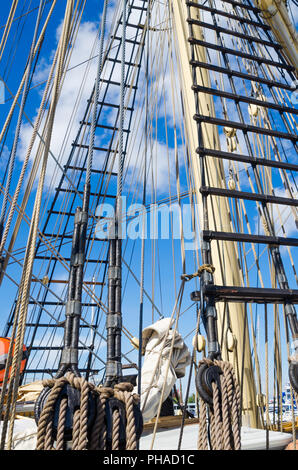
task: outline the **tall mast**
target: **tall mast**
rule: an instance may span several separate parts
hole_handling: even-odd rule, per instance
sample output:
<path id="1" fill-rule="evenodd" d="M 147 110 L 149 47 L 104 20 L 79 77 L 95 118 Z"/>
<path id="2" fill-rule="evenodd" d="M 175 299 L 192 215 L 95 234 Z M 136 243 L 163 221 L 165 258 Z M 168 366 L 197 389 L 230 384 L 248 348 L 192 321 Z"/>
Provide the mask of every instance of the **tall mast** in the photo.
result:
<path id="1" fill-rule="evenodd" d="M 296 246 L 297 240 L 284 237 L 276 237 L 273 205 L 288 205 L 296 213 L 297 202 L 289 186 L 284 184 L 288 198 L 276 196 L 270 168 L 285 169 L 280 152 L 284 152 L 284 144 L 288 145 L 289 151 L 297 152 L 297 135 L 289 123 L 297 112 L 288 97 L 281 99 L 281 90 L 294 90 L 296 67 L 290 57 L 290 39 L 284 47 L 272 37 L 270 26 L 263 21 L 261 9 L 247 1 L 223 0 L 221 9 L 211 0 L 203 3 L 196 1 L 177 2 L 173 0 L 172 7 L 180 59 L 181 78 L 187 132 L 200 225 L 203 269 L 200 292 L 193 292 L 192 299 L 200 302 L 202 316 L 208 339 L 208 356 L 212 359 L 221 357 L 237 364 L 237 368 L 241 370 L 243 424 L 259 426 L 259 412 L 256 401 L 256 390 L 250 350 L 246 308 L 247 302 L 264 304 L 265 312 L 268 304 L 283 303 L 285 318 L 295 345 L 298 332 L 297 316 L 294 305 L 297 292 L 290 289 L 287 270 L 284 265 L 280 245 Z M 249 277 L 245 278 L 240 262 L 243 243 L 267 244 L 268 255 L 274 275 L 271 279 L 271 288 L 251 287 Z M 246 221 L 239 233 L 232 220 L 233 204 L 243 201 L 256 201 L 258 216 L 263 224 L 265 236 L 253 235 L 245 212 Z M 251 192 L 242 190 L 238 178 L 234 181 L 232 166 L 229 184 L 225 182 L 224 160 L 235 163 L 243 162 L 250 165 L 255 185 L 247 171 Z M 290 358 L 289 374 L 292 385 L 297 388 L 297 364 Z M 261 158 L 256 158 L 258 151 L 256 141 L 265 143 L 263 136 L 267 136 L 268 148 L 262 148 Z M 228 151 L 222 151 L 220 139 L 226 136 Z M 272 161 L 270 155 L 270 146 L 277 161 Z M 228 335 L 234 342 L 231 347 L 227 344 Z M 200 15 L 206 11 L 207 21 Z M 214 34 L 213 39 L 207 39 L 210 32 Z M 266 170 L 266 182 L 261 174 Z M 255 263 L 260 271 L 258 258 Z"/>
<path id="2" fill-rule="evenodd" d="M 67 278 L 70 260 L 70 251 L 69 242 L 72 238 L 75 207 L 82 204 L 82 199 L 87 163 L 94 88 L 87 103 L 69 154 L 41 229 L 42 236 L 37 244 L 32 282 L 38 287 L 38 292 L 30 296 L 30 320 L 27 324 L 27 336 L 26 343 L 30 353 L 23 380 L 39 378 L 50 372 L 56 374 L 58 357 L 62 348 L 60 331 L 63 325 L 64 310 L 66 299 L 64 286 L 68 283 Z M 115 192 L 117 175 L 117 169 L 114 163 L 118 154 L 119 104 L 117 98 L 120 88 L 118 73 L 121 51 L 122 16 L 120 15 L 115 24 L 104 53 L 103 62 L 106 68 L 100 80 L 101 93 L 98 102 L 95 130 L 95 138 L 100 142 L 94 146 L 94 164 L 91 168 L 89 218 L 86 243 L 88 252 L 86 258 L 83 286 L 83 312 L 80 328 L 82 335 L 79 346 L 79 371 L 87 377 L 99 374 L 106 364 L 97 350 L 102 341 L 106 343 L 106 337 L 98 328 L 102 313 L 107 310 L 104 301 L 105 285 L 107 281 L 109 261 L 107 254 L 108 239 L 98 236 L 97 225 L 101 219 L 101 213 L 97 213 L 97 209 L 104 201 L 114 206 L 116 198 Z M 144 46 L 144 25 L 147 9 L 144 1 L 141 7 L 135 0 L 128 5 L 127 19 L 134 32 L 128 37 L 130 46 L 126 65 L 125 88 L 125 120 L 123 153 L 127 152 L 128 138 L 132 125 Z M 18 214 L 16 225 L 16 233 L 10 238 L 3 265 L 3 273 L 13 253 L 16 236 L 22 220 L 22 214 Z M 3 333 L 5 337 L 10 335 L 15 313 L 14 302 Z M 33 188 L 29 187 L 23 196 L 22 207 L 26 207 L 27 201 L 26 197 Z M 90 308 L 94 309 L 93 322 L 90 321 Z M 41 332 L 46 328 L 49 333 L 50 340 Z M 90 330 L 90 335 L 83 334 Z M 63 288 L 58 290 L 57 285 Z M 48 357 L 51 352 L 50 362 Z"/>

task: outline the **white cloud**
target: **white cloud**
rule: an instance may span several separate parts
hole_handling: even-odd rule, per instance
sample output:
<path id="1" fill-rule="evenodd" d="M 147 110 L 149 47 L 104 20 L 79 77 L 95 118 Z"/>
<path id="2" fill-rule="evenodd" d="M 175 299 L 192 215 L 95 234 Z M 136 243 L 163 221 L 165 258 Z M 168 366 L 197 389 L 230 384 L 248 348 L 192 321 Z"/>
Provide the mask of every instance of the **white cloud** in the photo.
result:
<path id="1" fill-rule="evenodd" d="M 80 119 L 81 119 L 93 86 L 96 72 L 96 60 L 92 60 L 87 63 L 72 69 L 67 72 L 59 99 L 55 117 L 50 149 L 54 156 L 59 160 L 62 166 L 65 162 L 69 153 L 71 143 L 74 139 L 77 132 Z M 94 45 L 97 34 L 97 24 L 90 22 L 86 22 L 81 24 L 73 50 L 69 65 L 69 69 L 93 56 Z M 24 124 L 22 131 L 18 155 L 20 160 L 24 159 L 30 140 L 32 133 L 32 127 L 28 124 Z M 40 63 L 35 76 L 35 81 L 45 80 L 48 76 L 54 53 L 52 50 L 49 60 L 43 58 Z M 56 166 L 53 159 L 49 157 L 46 180 L 46 184 L 49 185 Z M 36 155 L 37 143 L 31 153 L 32 161 Z M 57 42 L 61 27 L 60 25 L 57 30 Z M 80 96 L 76 108 L 75 107 L 77 96 Z M 84 80 L 85 72 L 87 79 Z M 84 81 L 83 88 L 80 87 Z M 61 151 L 65 146 L 65 151 Z"/>
<path id="2" fill-rule="evenodd" d="M 95 55 L 94 46 L 95 40 L 98 33 L 97 24 L 92 22 L 86 22 L 81 24 L 73 50 L 70 62 L 57 107 L 52 136 L 50 150 L 62 167 L 66 163 L 71 147 L 71 143 L 75 137 L 95 80 L 97 63 L 96 58 L 73 69 L 78 64 L 82 63 Z M 177 122 L 178 134 L 182 115 L 179 94 L 179 84 L 177 78 L 172 76 L 169 64 L 169 45 L 167 35 L 164 31 L 151 31 L 150 36 L 150 59 L 153 63 L 150 87 L 154 94 L 157 90 L 157 97 L 154 105 L 158 108 L 158 118 L 164 117 L 164 104 L 167 112 L 167 127 L 172 128 L 174 120 L 173 94 L 175 102 L 175 118 Z M 167 151 L 163 133 L 160 129 L 154 137 L 153 151 L 154 155 L 154 173 L 158 176 L 154 186 L 161 191 L 168 189 L 168 170 Z M 139 109 L 144 106 L 144 90 L 139 88 L 134 114 L 139 116 L 137 141 L 141 148 L 140 155 L 144 152 L 144 109 L 141 114 Z M 47 79 L 55 51 L 54 47 L 47 58 L 41 58 L 34 77 L 34 84 Z M 33 129 L 29 124 L 24 124 L 21 136 L 18 155 L 19 160 L 24 160 Z M 54 160 L 49 156 L 46 180 L 46 185 L 54 188 L 61 173 Z M 152 14 L 152 26 L 160 25 L 161 30 L 167 20 L 168 10 L 162 5 L 158 4 Z M 116 82 L 120 81 L 121 65 L 116 64 L 111 74 L 113 64 L 107 60 L 103 72 L 103 78 Z M 102 110 L 102 118 L 106 124 L 113 126 L 117 110 L 107 108 Z M 106 97 L 111 103 L 119 103 L 119 87 L 111 85 L 109 93 Z M 96 137 L 96 145 L 105 144 L 110 135 L 108 131 L 102 131 Z M 141 159 L 137 160 L 133 155 L 129 162 L 128 175 L 132 174 L 134 165 L 142 165 Z M 110 25 L 114 29 L 113 8 L 108 9 L 107 31 Z M 134 10 L 129 19 L 129 23 L 138 22 L 139 14 L 138 10 Z M 127 60 L 131 60 L 132 44 L 128 43 L 126 49 Z M 175 174 L 173 151 L 170 147 L 171 169 Z M 133 37 L 137 29 L 129 27 L 127 34 L 128 38 Z M 31 161 L 36 156 L 38 139 L 31 154 Z M 139 84 L 144 84 L 144 67 L 140 73 Z M 61 33 L 61 24 L 56 30 L 56 45 Z M 159 122 L 155 120 L 153 106 L 152 126 L 160 126 Z M 97 168 L 101 166 L 101 160 L 95 159 L 94 164 Z M 100 101 L 106 85 L 101 85 Z M 182 162 L 181 147 L 178 142 L 180 162 Z M 76 98 L 79 97 L 76 108 Z M 88 136 L 86 135 L 86 143 L 88 143 Z M 173 147 L 173 141 L 168 144 Z M 83 81 L 85 86 L 80 88 Z"/>

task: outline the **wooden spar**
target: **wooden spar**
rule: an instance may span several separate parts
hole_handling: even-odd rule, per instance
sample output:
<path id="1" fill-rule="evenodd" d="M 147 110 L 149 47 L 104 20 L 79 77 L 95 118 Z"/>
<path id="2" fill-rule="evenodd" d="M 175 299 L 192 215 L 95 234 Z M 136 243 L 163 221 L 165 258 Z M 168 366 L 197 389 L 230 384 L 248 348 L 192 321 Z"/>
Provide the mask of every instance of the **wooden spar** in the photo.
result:
<path id="1" fill-rule="evenodd" d="M 185 127 L 192 168 L 192 179 L 193 179 L 200 226 L 203 227 L 202 195 L 200 191 L 201 183 L 200 158 L 196 152 L 198 145 L 198 136 L 197 125 L 193 117 L 196 113 L 194 93 L 192 89 L 192 70 L 189 62 L 191 59 L 188 38 L 187 8 L 185 2 L 180 0 L 171 0 L 171 7 L 173 15 L 174 36 L 178 46 L 180 64 L 179 69 L 185 117 Z M 253 427 L 260 427 L 260 420 L 256 400 L 256 389 L 252 365 L 247 319 L 244 304 L 229 303 L 230 320 L 232 332 L 237 341 L 236 348 L 233 353 L 228 354 L 225 344 L 222 349 L 222 356 L 224 360 L 239 361 L 238 365 L 240 372 L 242 367 L 242 357 L 244 357 L 243 390 L 243 424 Z M 212 244 L 212 262 L 215 268 L 214 279 L 216 285 L 243 286 L 242 274 L 238 264 L 238 254 L 235 244 L 224 241 Z M 233 232 L 227 199 L 213 196 L 208 201 L 209 230 L 218 230 L 226 232 Z M 222 160 L 215 158 L 207 158 L 206 162 L 208 171 L 206 171 L 207 184 L 219 188 L 225 188 L 224 170 Z M 217 127 L 203 122 L 202 128 L 204 147 L 220 150 L 220 140 Z M 201 114 L 215 117 L 213 97 L 200 92 L 200 108 Z M 209 71 L 198 67 L 197 72 L 197 83 L 202 86 L 210 87 Z M 223 325 L 224 313 L 224 303 L 217 303 L 217 309 L 219 338 L 225 338 L 225 333 L 222 337 L 222 329 L 227 327 Z M 205 49 L 201 46 L 195 46 L 198 61 L 206 62 Z M 201 27 L 193 25 L 194 36 L 198 39 L 203 39 Z M 199 19 L 199 10 L 194 9 L 191 17 Z"/>

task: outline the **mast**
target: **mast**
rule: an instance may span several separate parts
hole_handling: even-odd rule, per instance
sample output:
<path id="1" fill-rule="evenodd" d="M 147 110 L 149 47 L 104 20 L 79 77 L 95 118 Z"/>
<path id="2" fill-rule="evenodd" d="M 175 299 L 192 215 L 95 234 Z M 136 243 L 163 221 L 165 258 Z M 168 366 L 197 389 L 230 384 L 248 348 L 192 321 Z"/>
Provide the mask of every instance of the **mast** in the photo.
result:
<path id="1" fill-rule="evenodd" d="M 215 359 L 220 356 L 234 364 L 242 389 L 243 424 L 259 428 L 262 400 L 257 396 L 250 342 L 250 331 L 246 310 L 247 302 L 263 304 L 267 320 L 267 304 L 282 304 L 294 339 L 298 337 L 298 326 L 294 304 L 298 299 L 298 290 L 290 290 L 289 274 L 284 266 L 279 246 L 298 246 L 297 239 L 275 236 L 274 206 L 289 206 L 297 215 L 297 202 L 286 178 L 284 184 L 287 198 L 274 193 L 273 170 L 281 172 L 298 170 L 298 166 L 279 157 L 278 144 L 285 141 L 297 149 L 294 118 L 297 112 L 280 91 L 292 92 L 297 63 L 295 57 L 296 35 L 287 41 L 275 42 L 262 16 L 262 5 L 252 6 L 250 0 L 222 0 L 222 11 L 214 0 L 201 1 L 171 0 L 169 5 L 174 24 L 173 36 L 179 52 L 177 71 L 180 75 L 186 139 L 192 168 L 190 177 L 195 191 L 197 216 L 201 232 L 202 264 L 210 269 L 201 271 L 201 292 L 193 292 L 192 299 L 199 302 L 207 336 L 209 357 Z M 79 293 L 81 305 L 92 309 L 91 322 L 88 308 L 80 328 L 90 328 L 92 337 L 90 345 L 87 340 L 75 349 L 88 354 L 88 359 L 80 357 L 80 371 L 90 375 L 99 373 L 97 359 L 106 366 L 106 384 L 110 385 L 122 376 L 121 353 L 121 236 L 109 242 L 111 252 L 107 255 L 107 240 L 96 237 L 97 206 L 107 198 L 115 202 L 116 218 L 121 214 L 122 164 L 127 153 L 128 135 L 134 128 L 131 120 L 135 105 L 145 37 L 149 27 L 145 20 L 151 4 L 143 0 L 142 7 L 137 1 L 127 4 L 127 16 L 120 16 L 111 36 L 104 59 L 111 67 L 111 72 L 101 78 L 101 98 L 90 97 L 70 154 L 42 229 L 35 254 L 35 268 L 32 281 L 38 288 L 38 293 L 30 296 L 31 314 L 27 324 L 31 359 L 25 373 L 45 375 L 48 371 L 45 361 L 32 367 L 33 352 L 62 350 L 61 344 L 47 343 L 39 334 L 42 326 L 55 333 L 64 324 L 59 321 L 66 302 L 65 292 L 55 293 L 55 284 L 68 284 L 59 271 L 60 263 L 67 272 L 68 262 L 77 264 L 84 250 L 71 256 L 67 240 L 72 238 L 73 220 L 77 219 L 74 208 L 84 200 L 84 213 L 90 217 L 84 231 L 89 252 L 84 275 L 80 270 Z M 267 245 L 272 290 L 250 286 L 250 279 L 244 269 L 242 248 L 245 243 Z M 244 223 L 237 232 L 233 209 L 244 200 L 246 205 L 257 204 L 257 214 L 264 227 L 264 235 L 253 235 Z M 248 165 L 256 186 L 245 192 L 240 190 L 238 169 L 234 174 L 229 166 L 230 178 L 228 183 L 225 162 Z M 95 338 L 107 341 L 107 364 L 96 355 Z M 92 101 L 98 104 L 94 109 L 93 130 L 99 142 L 88 147 Z M 107 314 L 107 338 L 99 333 L 99 312 Z M 88 149 L 92 148 L 102 160 L 99 167 L 88 164 Z M 3 274 L 13 251 L 14 233 L 3 266 Z M 222 16 L 237 25 L 230 30 L 220 24 Z M 133 46 L 130 54 L 120 54 L 126 41 Z M 108 308 L 102 301 L 103 288 L 108 285 Z M 250 81 L 245 91 L 237 88 L 237 80 Z M 6 336 L 11 329 L 15 312 L 13 307 L 6 329 Z M 232 35 L 236 40 L 233 48 L 227 47 L 226 35 Z M 226 111 L 226 105 L 232 102 L 236 109 L 236 117 Z M 236 152 L 239 133 L 246 149 Z M 134 34 L 124 37 L 126 19 Z M 116 111 L 109 126 L 106 117 L 107 110 Z M 89 172 L 89 188 L 82 187 L 85 172 Z M 218 65 L 210 59 L 210 51 L 218 55 Z M 255 146 L 254 135 L 263 151 L 262 157 Z M 222 137 L 228 141 L 228 152 L 223 151 Z M 259 120 L 248 117 L 256 107 Z M 220 74 L 221 84 L 214 84 L 214 74 Z M 272 113 L 279 113 L 279 123 L 272 120 Z M 113 171 L 117 158 L 121 164 L 118 172 Z M 97 274 L 89 268 L 103 264 Z M 209 31 L 214 32 L 215 40 L 208 41 Z M 22 217 L 20 213 L 15 230 L 17 234 Z M 269 98 L 263 95 L 263 87 L 267 86 Z M 278 362 L 278 382 L 282 376 Z M 209 15 L 207 24 L 202 10 Z M 121 84 L 119 78 L 119 64 L 121 64 Z M 269 21 L 274 31 L 274 18 Z M 102 139 L 104 131 L 111 134 Z M 292 35 L 290 26 L 285 34 Z M 119 181 L 116 196 L 116 176 Z M 33 179 L 27 186 L 32 189 Z M 24 208 L 28 201 L 24 195 Z M 127 122 L 123 128 L 124 114 Z M 234 67 L 236 60 L 241 67 Z M 69 297 L 68 302 L 78 301 Z M 108 97 L 112 89 L 114 97 Z M 117 97 L 121 93 L 120 105 Z M 276 308 L 276 330 L 278 329 Z M 222 110 L 224 119 L 219 117 Z"/>
<path id="2" fill-rule="evenodd" d="M 72 237 L 75 208 L 83 203 L 84 181 L 87 170 L 87 161 L 94 89 L 93 89 L 82 116 L 77 133 L 61 175 L 41 229 L 42 234 L 37 243 L 32 281 L 38 292 L 30 295 L 30 319 L 27 323 L 27 342 L 29 355 L 23 380 L 39 378 L 49 373 L 57 373 L 59 355 L 62 349 L 61 331 L 66 300 L 65 287 L 69 281 L 60 271 L 67 275 L 71 261 L 69 244 Z M 122 15 L 120 15 L 108 40 L 103 59 L 104 73 L 100 78 L 100 94 L 98 102 L 95 130 L 95 138 L 102 141 L 93 147 L 95 164 L 90 168 L 90 200 L 88 213 L 89 217 L 86 244 L 87 253 L 84 271 L 82 313 L 80 332 L 85 339 L 79 341 L 79 371 L 88 377 L 99 374 L 106 364 L 96 350 L 108 338 L 98 329 L 102 314 L 106 312 L 104 301 L 104 289 L 107 281 L 109 261 L 107 251 L 108 239 L 97 236 L 97 223 L 101 216 L 96 209 L 105 202 L 115 205 L 117 170 L 115 163 L 118 153 L 118 134 L 120 109 L 117 97 L 120 91 L 118 71 L 121 54 Z M 126 59 L 125 82 L 125 114 L 126 124 L 124 132 L 123 154 L 127 153 L 128 139 L 131 129 L 144 45 L 144 25 L 147 9 L 144 0 L 142 7 L 134 0 L 128 7 L 127 19 L 133 31 L 129 38 L 130 47 Z M 13 250 L 16 235 L 12 234 L 6 251 L 2 274 L 5 270 Z M 3 334 L 9 336 L 13 323 L 15 312 L 14 302 Z M 18 232 L 22 219 L 22 214 L 18 214 L 14 231 Z M 26 197 L 33 188 L 28 187 L 22 202 L 26 208 L 27 201 Z M 94 322 L 90 321 L 90 308 L 94 309 Z M 45 328 L 49 333 L 51 341 L 43 333 Z M 54 357 L 54 361 L 49 364 L 49 353 Z M 61 287 L 61 294 L 57 289 L 57 285 Z M 112 119 L 107 123 L 107 115 Z"/>
<path id="3" fill-rule="evenodd" d="M 185 115 L 186 129 L 192 165 L 194 184 L 199 211 L 199 217 L 201 228 L 204 224 L 204 219 L 202 195 L 200 191 L 202 175 L 198 156 L 196 152 L 198 145 L 198 136 L 197 125 L 193 117 L 197 112 L 194 94 L 192 90 L 193 80 L 192 70 L 189 63 L 192 58 L 188 40 L 189 34 L 187 19 L 189 16 L 187 7 L 185 2 L 172 0 L 173 15 L 179 48 L 183 89 L 183 96 Z M 256 392 L 253 374 L 246 315 L 243 305 L 230 303 L 229 307 L 230 311 L 231 330 L 237 341 L 238 358 L 244 350 L 244 365 L 243 412 L 249 426 L 259 427 L 259 422 L 256 403 Z M 243 280 L 239 269 L 237 251 L 234 244 L 224 243 L 220 251 L 218 243 L 212 247 L 212 263 L 215 268 L 214 277 L 215 283 L 219 285 L 240 286 Z M 230 221 L 230 216 L 226 200 L 222 198 L 216 198 L 216 202 L 211 205 L 209 198 L 207 209 L 208 213 L 213 215 L 209 219 L 209 229 L 231 232 L 232 228 Z M 224 174 L 222 161 L 211 157 L 208 161 L 208 182 L 209 186 L 224 188 Z M 202 139 L 206 146 L 220 149 L 220 142 L 217 127 L 206 124 L 202 126 Z M 215 116 L 213 98 L 209 95 L 201 93 L 200 98 L 200 110 L 203 115 L 208 115 L 208 109 L 211 116 Z M 206 87 L 210 87 L 209 71 L 202 69 L 196 73 L 197 84 Z M 221 303 L 217 309 L 219 330 L 217 334 L 221 337 L 221 327 L 223 323 L 224 307 Z M 198 46 L 197 53 L 201 61 L 206 61 L 205 48 Z M 200 27 L 194 25 L 193 29 L 195 38 L 202 39 L 202 31 Z M 223 273 L 222 258 L 226 259 L 226 265 Z M 199 11 L 196 9 L 196 18 L 199 18 Z M 220 227 L 214 222 L 220 220 Z M 223 354 L 224 359 L 228 359 L 227 355 Z M 245 338 L 242 331 L 246 331 Z"/>

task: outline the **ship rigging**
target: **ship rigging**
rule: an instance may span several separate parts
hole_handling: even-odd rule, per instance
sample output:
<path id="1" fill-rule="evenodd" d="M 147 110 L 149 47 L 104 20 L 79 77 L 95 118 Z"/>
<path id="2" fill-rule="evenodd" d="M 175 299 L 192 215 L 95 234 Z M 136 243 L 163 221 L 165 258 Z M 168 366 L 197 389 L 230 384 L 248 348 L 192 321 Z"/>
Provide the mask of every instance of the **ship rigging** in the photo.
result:
<path id="1" fill-rule="evenodd" d="M 0 33 L 0 77 L 5 89 L 0 139 L 2 163 L 0 231 L 1 284 L 7 316 L 2 320 L 3 338 L 10 338 L 0 398 L 2 421 L 1 447 L 12 448 L 19 391 L 28 385 L 45 379 L 43 391 L 34 401 L 38 449 L 64 449 L 71 440 L 74 449 L 133 449 L 142 444 L 143 419 L 154 418 L 150 447 L 154 449 L 161 414 L 176 382 L 185 376 L 182 414 L 175 444 L 180 449 L 186 439 L 187 405 L 192 388 L 196 396 L 200 449 L 241 449 L 241 426 L 265 430 L 265 447 L 270 448 L 269 430 L 283 431 L 283 386 L 289 379 L 293 438 L 295 443 L 295 401 L 298 391 L 298 326 L 295 306 L 298 302 L 296 262 L 297 258 L 297 34 L 284 1 L 216 0 L 201 1 L 105 0 L 94 21 L 87 0 L 66 0 L 62 11 L 60 2 L 40 0 L 32 9 L 13 0 Z M 58 390 L 56 408 L 46 411 L 54 390 Z M 229 438 L 215 433 L 217 425 L 229 427 Z M 74 437 L 74 428 L 86 418 L 81 434 Z M 64 412 L 72 416 L 64 430 L 62 424 Z M 27 56 L 19 51 L 23 36 Z M 274 424 L 269 419 L 274 396 Z M 24 369 L 23 346 L 29 355 Z M 12 79 L 16 63 L 21 64 Z M 115 423 L 122 423 L 121 433 Z"/>

